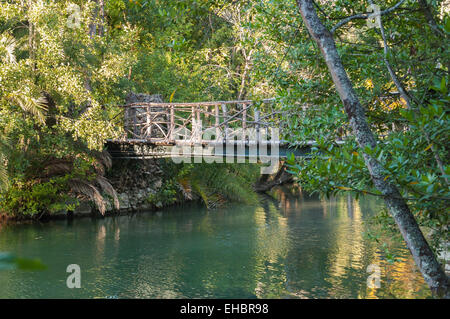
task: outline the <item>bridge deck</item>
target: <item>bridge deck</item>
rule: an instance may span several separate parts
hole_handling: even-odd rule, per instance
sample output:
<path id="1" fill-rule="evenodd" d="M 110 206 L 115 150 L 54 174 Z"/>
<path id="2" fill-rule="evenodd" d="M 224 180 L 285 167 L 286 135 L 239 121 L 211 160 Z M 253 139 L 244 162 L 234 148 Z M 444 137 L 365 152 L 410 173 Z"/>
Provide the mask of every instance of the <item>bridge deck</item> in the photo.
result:
<path id="1" fill-rule="evenodd" d="M 310 152 L 315 143 L 311 142 L 296 146 L 286 143 L 274 142 L 276 143 L 266 142 L 258 143 L 250 141 L 244 142 L 239 141 L 231 142 L 212 142 L 210 143 L 204 142 L 200 144 L 192 144 L 188 142 L 178 141 L 169 144 L 165 143 L 156 143 L 151 141 L 139 140 L 109 140 L 106 145 L 109 153 L 115 158 L 141 159 L 157 157 L 187 158 L 191 157 L 224 158 L 239 158 L 256 159 L 264 157 L 275 158 L 285 158 L 292 152 L 296 157 L 307 156 Z"/>

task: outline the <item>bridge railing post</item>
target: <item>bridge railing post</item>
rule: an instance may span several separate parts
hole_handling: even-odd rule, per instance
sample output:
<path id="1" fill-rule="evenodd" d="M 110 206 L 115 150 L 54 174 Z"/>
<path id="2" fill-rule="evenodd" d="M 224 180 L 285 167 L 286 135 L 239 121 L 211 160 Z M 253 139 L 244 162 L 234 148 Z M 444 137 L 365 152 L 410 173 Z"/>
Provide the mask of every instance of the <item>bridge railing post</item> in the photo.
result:
<path id="1" fill-rule="evenodd" d="M 197 134 L 196 138 L 197 137 L 196 141 L 199 143 L 203 142 L 202 141 L 202 127 L 200 109 L 199 105 L 197 105 L 196 108 L 196 123 L 197 129 L 196 127 Z"/>
<path id="2" fill-rule="evenodd" d="M 222 106 L 223 116 L 225 124 L 224 127 L 224 142 L 226 143 L 228 136 L 228 121 L 227 108 L 225 104 L 220 105 Z"/>
<path id="3" fill-rule="evenodd" d="M 131 110 L 132 110 L 131 114 L 132 118 L 133 128 L 132 130 L 135 135 L 138 135 L 137 122 L 137 113 L 136 108 L 132 108 Z"/>
<path id="4" fill-rule="evenodd" d="M 170 142 L 174 141 L 174 137 L 175 123 L 175 114 L 174 105 L 170 105 L 170 123 L 169 134 L 169 138 Z"/>
<path id="5" fill-rule="evenodd" d="M 243 103 L 245 104 L 242 104 L 243 109 L 242 118 L 242 128 L 245 132 L 246 127 L 247 115 L 247 104 Z"/>
<path id="6" fill-rule="evenodd" d="M 124 126 L 125 134 L 125 138 L 128 138 L 128 133 L 127 131 L 129 130 L 130 122 L 129 108 L 125 108 L 124 117 Z"/>
<path id="7" fill-rule="evenodd" d="M 150 139 L 151 137 L 151 133 L 152 129 L 151 124 L 151 106 L 147 106 L 146 111 L 146 122 L 147 128 L 145 134 L 146 139 Z"/>
<path id="8" fill-rule="evenodd" d="M 219 107 L 216 103 L 215 108 L 215 117 L 216 135 L 215 139 L 218 143 L 219 140 L 220 132 L 220 126 L 219 128 L 220 122 L 220 114 Z"/>
<path id="9" fill-rule="evenodd" d="M 195 116 L 195 108 L 193 105 L 191 108 L 191 141 L 195 141 L 196 128 L 195 121 L 196 121 Z"/>
<path id="10" fill-rule="evenodd" d="M 260 118 L 260 111 L 255 106 L 254 110 L 255 116 L 255 120 L 256 138 L 256 143 L 259 143 L 261 138 L 260 137 L 260 122 L 259 124 Z"/>

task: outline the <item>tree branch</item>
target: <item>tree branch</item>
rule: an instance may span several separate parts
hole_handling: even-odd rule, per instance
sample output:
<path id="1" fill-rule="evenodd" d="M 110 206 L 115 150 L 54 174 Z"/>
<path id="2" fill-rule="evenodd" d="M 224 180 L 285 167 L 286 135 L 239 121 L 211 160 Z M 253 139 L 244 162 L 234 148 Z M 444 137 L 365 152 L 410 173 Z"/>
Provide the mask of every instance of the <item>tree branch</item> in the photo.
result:
<path id="1" fill-rule="evenodd" d="M 357 19 L 368 19 L 374 13 L 363 13 L 355 15 L 346 18 L 337 23 L 331 30 L 331 33 L 334 34 L 336 30 L 351 21 Z M 402 0 L 390 8 L 387 9 L 383 11 L 380 11 L 380 16 L 385 15 L 390 13 L 395 10 L 406 1 Z"/>
<path id="2" fill-rule="evenodd" d="M 364 160 L 374 185 L 379 192 L 384 195 L 384 201 L 389 212 L 394 219 L 413 257 L 425 280 L 434 294 L 441 296 L 450 297 L 450 285 L 449 280 L 433 253 L 408 206 L 405 200 L 401 195 L 392 178 L 386 176 L 383 166 L 371 155 L 363 152 Z M 340 97 L 360 150 L 375 148 L 377 141 L 367 122 L 364 110 L 341 60 L 331 33 L 323 24 L 318 17 L 312 0 L 296 0 L 306 27 L 319 48 L 328 68 L 336 89 Z"/>
<path id="3" fill-rule="evenodd" d="M 388 55 L 389 47 L 386 39 L 384 27 L 380 17 L 379 26 L 384 46 L 384 61 L 391 77 L 401 96 L 405 100 L 408 109 L 412 110 L 411 97 L 395 73 L 388 59 Z M 427 141 L 431 146 L 432 151 L 439 169 L 446 184 L 450 185 L 445 173 L 443 162 L 434 144 L 431 140 L 429 135 L 427 131 L 422 128 L 421 129 Z M 373 1 L 369 0 L 369 3 L 373 5 Z"/>

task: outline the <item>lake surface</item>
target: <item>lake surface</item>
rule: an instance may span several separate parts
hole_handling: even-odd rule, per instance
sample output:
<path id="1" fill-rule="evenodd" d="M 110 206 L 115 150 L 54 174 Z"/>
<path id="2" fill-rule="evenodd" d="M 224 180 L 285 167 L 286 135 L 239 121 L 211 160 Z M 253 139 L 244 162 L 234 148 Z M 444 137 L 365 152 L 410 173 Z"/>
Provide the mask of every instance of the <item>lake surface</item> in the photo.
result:
<path id="1" fill-rule="evenodd" d="M 43 271 L 0 270 L 0 298 L 422 298 L 431 295 L 404 245 L 387 242 L 399 258 L 393 263 L 388 263 L 378 245 L 363 235 L 368 226 L 364 223 L 382 207 L 382 203 L 371 198 L 356 200 L 346 196 L 328 200 L 308 196 L 296 188 L 281 188 L 274 191 L 274 198 L 263 196 L 257 205 L 231 205 L 226 208 L 208 211 L 197 205 L 167 209 L 157 213 L 146 213 L 100 219 L 85 218 L 66 221 L 13 225 L 0 225 L 0 251 L 8 251 L 22 257 L 39 258 L 49 268 Z M 65 283 L 70 274 L 65 271 L 69 264 L 79 264 L 81 271 L 81 288 L 68 289 Z M 380 288 L 368 288 L 367 279 L 372 273 L 366 270 L 371 263 L 380 269 Z"/>

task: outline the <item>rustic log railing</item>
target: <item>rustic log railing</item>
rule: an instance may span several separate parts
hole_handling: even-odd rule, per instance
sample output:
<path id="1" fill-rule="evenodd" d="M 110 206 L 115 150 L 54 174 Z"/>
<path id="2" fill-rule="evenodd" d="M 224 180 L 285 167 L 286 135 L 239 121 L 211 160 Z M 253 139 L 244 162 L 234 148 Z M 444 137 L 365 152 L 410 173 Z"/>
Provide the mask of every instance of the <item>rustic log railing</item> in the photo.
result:
<path id="1" fill-rule="evenodd" d="M 121 106 L 124 110 L 124 125 L 125 135 L 119 140 L 133 142 L 144 142 L 148 144 L 163 145 L 172 145 L 176 143 L 195 144 L 202 144 L 214 142 L 226 143 L 234 141 L 253 141 L 257 142 L 261 141 L 263 136 L 265 140 L 271 139 L 273 143 L 272 128 L 278 128 L 281 112 L 273 109 L 273 100 L 263 100 L 257 108 L 255 102 L 250 100 L 236 101 L 224 101 L 181 103 L 150 103 L 140 102 Z M 247 134 L 252 131 L 252 136 L 246 135 L 242 136 L 243 132 Z M 276 133 L 273 137 L 280 136 Z"/>
<path id="2" fill-rule="evenodd" d="M 225 157 L 227 161 L 254 161 L 258 159 L 265 164 L 268 160 L 277 162 L 279 158 L 284 158 L 291 154 L 295 156 L 309 157 L 312 149 L 317 143 L 313 140 L 293 141 L 289 134 L 289 119 L 293 116 L 308 116 L 307 110 L 315 110 L 307 106 L 302 106 L 289 113 L 276 110 L 274 99 L 255 102 L 250 100 L 236 101 L 224 101 L 181 103 L 165 103 L 139 102 L 120 106 L 123 110 L 123 121 L 124 133 L 120 138 L 107 140 L 107 148 L 113 158 L 132 159 L 140 159 L 160 157 L 170 157 L 174 159 L 192 160 L 192 158 L 200 160 L 213 158 L 219 161 Z M 337 139 L 335 144 L 340 144 L 344 141 Z"/>

